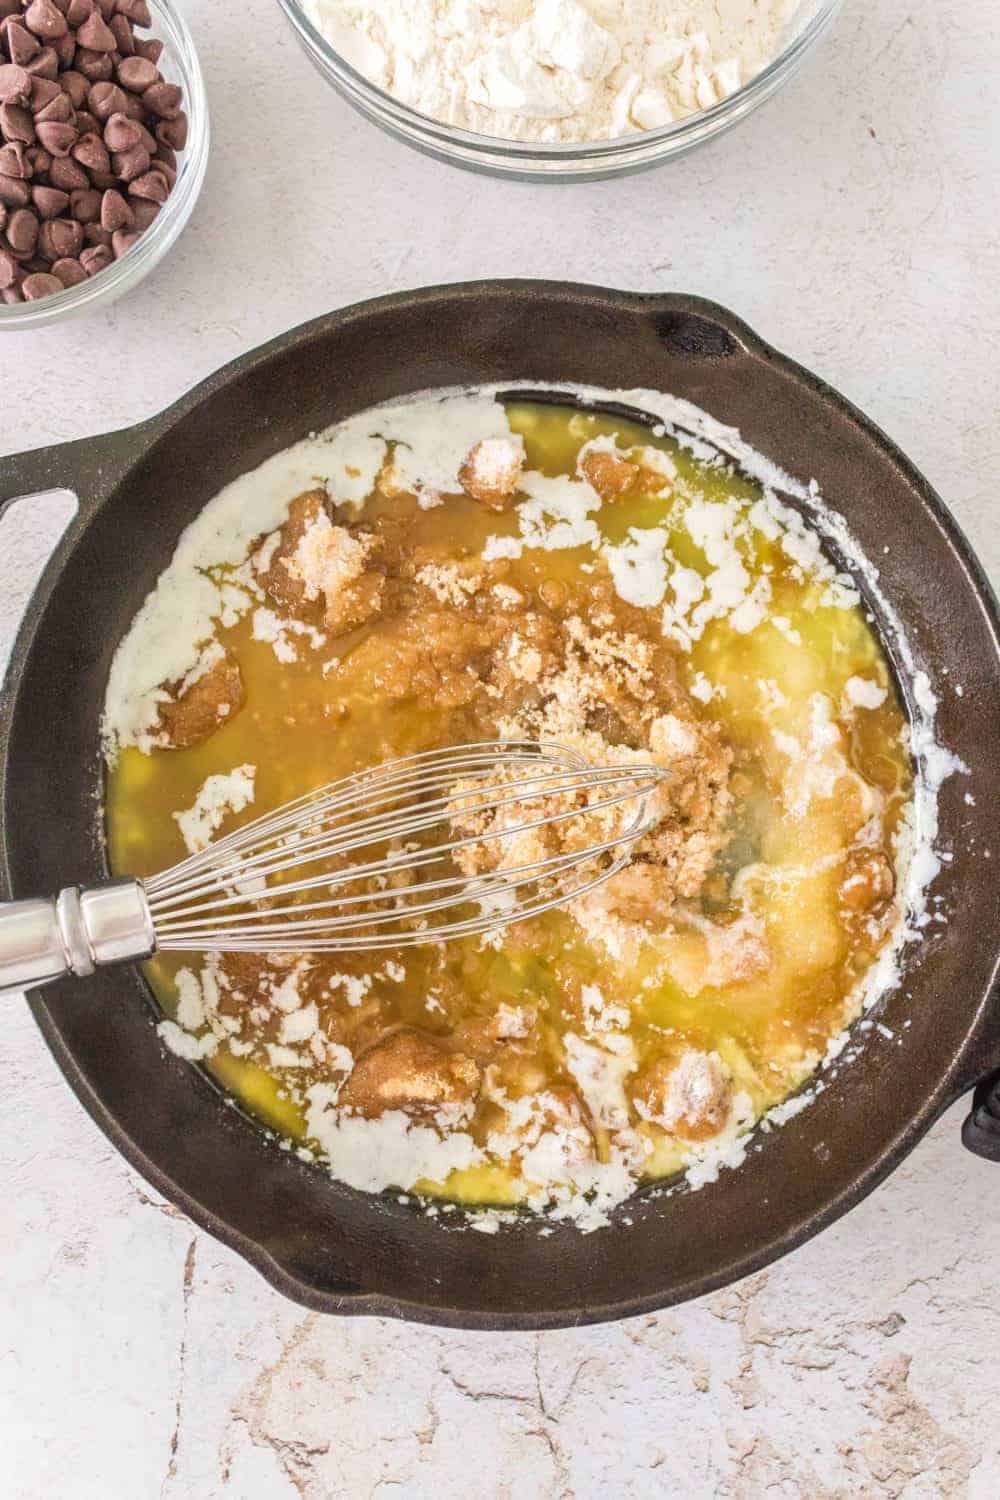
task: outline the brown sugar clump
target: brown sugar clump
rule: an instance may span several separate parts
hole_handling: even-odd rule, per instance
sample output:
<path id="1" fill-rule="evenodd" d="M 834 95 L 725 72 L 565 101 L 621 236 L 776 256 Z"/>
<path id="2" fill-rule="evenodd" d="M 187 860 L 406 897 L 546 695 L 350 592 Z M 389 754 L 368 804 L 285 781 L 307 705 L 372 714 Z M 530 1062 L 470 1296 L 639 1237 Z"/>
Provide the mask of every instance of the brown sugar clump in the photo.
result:
<path id="1" fill-rule="evenodd" d="M 601 910 L 606 919 L 611 918 L 626 924 L 636 924 L 652 931 L 661 930 L 666 926 L 677 896 L 674 874 L 664 866 L 644 863 L 634 863 L 619 872 L 593 893 L 593 908 Z"/>
<path id="2" fill-rule="evenodd" d="M 338 1102 L 369 1117 L 391 1110 L 401 1110 L 411 1113 L 431 1113 L 450 1106 L 471 1107 L 479 1090 L 480 1070 L 472 1059 L 460 1053 L 450 1052 L 429 1037 L 414 1030 L 405 1029 L 394 1032 L 360 1056 L 340 1093 Z"/>
<path id="3" fill-rule="evenodd" d="M 732 756 L 713 725 L 696 718 L 663 643 L 629 631 L 617 634 L 596 610 L 588 624 L 576 616 L 561 622 L 542 620 L 543 634 L 527 629 L 528 614 L 510 625 L 490 678 L 512 712 L 500 722 L 503 735 L 554 741 L 596 766 L 656 764 L 670 770 L 669 778 L 651 794 L 647 812 L 657 823 L 634 848 L 638 863 L 575 902 L 569 909 L 591 936 L 615 951 L 665 928 L 675 902 L 697 896 L 726 838 Z M 520 805 L 485 814 L 459 785 L 454 812 L 455 830 L 483 841 L 468 845 L 456 856 L 465 874 L 478 875 L 507 871 L 620 836 L 635 815 L 635 804 L 624 803 L 615 809 L 589 812 L 587 797 L 559 792 L 531 800 L 529 819 Z M 573 810 L 582 815 L 550 826 L 518 832 L 507 829 Z M 513 696 L 521 688 L 520 708 Z"/>
<path id="4" fill-rule="evenodd" d="M 482 682 L 495 632 L 490 623 L 468 614 L 458 615 L 451 609 L 432 609 L 402 616 L 392 621 L 389 629 L 363 639 L 350 656 L 350 670 L 355 681 L 364 681 L 371 691 L 392 699 L 424 699 L 439 708 L 456 708 L 471 703 L 482 690 Z"/>
<path id="5" fill-rule="evenodd" d="M 632 1082 L 630 1091 L 633 1105 L 642 1119 L 689 1140 L 703 1140 L 719 1133 L 728 1119 L 733 1093 L 731 1078 L 718 1055 L 692 1049 L 683 1053 L 678 1061 L 663 1057 L 656 1059 L 638 1073 Z"/>
<path id="6" fill-rule="evenodd" d="M 161 703 L 159 709 L 159 726 L 165 736 L 168 748 L 183 749 L 200 743 L 236 714 L 244 700 L 243 678 L 238 663 L 228 655 L 224 655 L 175 697 Z"/>
<path id="7" fill-rule="evenodd" d="M 517 491 L 524 464 L 523 446 L 519 440 L 512 438 L 487 438 L 474 445 L 459 472 L 459 480 L 465 493 L 477 502 L 491 510 L 502 511 L 510 507 Z"/>
<path id="8" fill-rule="evenodd" d="M 579 472 L 605 502 L 613 502 L 625 496 L 636 483 L 642 473 L 639 466 L 627 460 L 608 447 L 588 445 L 582 452 L 578 465 Z"/>
<path id="9" fill-rule="evenodd" d="M 323 627 L 333 636 L 344 634 L 379 614 L 384 603 L 385 581 L 383 573 L 368 569 L 368 561 L 379 545 L 378 538 L 366 533 L 355 535 L 346 527 L 334 525 L 327 512 L 325 492 L 318 489 L 301 494 L 291 503 L 288 519 L 277 533 L 277 545 L 266 541 L 257 556 L 265 561 L 261 583 L 275 602 L 309 619 L 322 618 Z"/>
<path id="10" fill-rule="evenodd" d="M 895 889 L 895 880 L 892 868 L 886 856 L 882 852 L 867 850 L 849 858 L 845 875 L 841 883 L 839 892 L 842 905 L 852 912 L 861 913 L 884 907 L 893 897 Z"/>
<path id="11" fill-rule="evenodd" d="M 331 636 L 338 636 L 356 628 L 377 616 L 382 610 L 385 592 L 385 578 L 377 573 L 366 573 L 355 581 L 342 587 L 336 594 L 326 596 L 328 600 L 324 615 L 324 626 Z"/>
<path id="12" fill-rule="evenodd" d="M 323 489 L 315 489 L 303 493 L 292 500 L 286 521 L 276 534 L 279 540 L 276 546 L 270 546 L 268 539 L 258 556 L 266 556 L 266 566 L 259 570 L 261 584 L 276 604 L 295 610 L 308 600 L 307 585 L 300 573 L 288 567 L 288 560 L 294 556 L 303 537 L 320 516 L 326 516 L 326 495 Z"/>

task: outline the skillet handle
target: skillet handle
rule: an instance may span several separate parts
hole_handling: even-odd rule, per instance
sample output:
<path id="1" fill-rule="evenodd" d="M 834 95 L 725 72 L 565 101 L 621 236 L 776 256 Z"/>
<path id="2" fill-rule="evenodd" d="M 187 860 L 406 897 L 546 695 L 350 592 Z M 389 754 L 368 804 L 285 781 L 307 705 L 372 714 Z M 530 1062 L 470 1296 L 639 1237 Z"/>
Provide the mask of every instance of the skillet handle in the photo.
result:
<path id="1" fill-rule="evenodd" d="M 991 1161 L 1000 1162 L 1000 1071 L 980 1082 L 974 1091 L 972 1108 L 962 1127 L 962 1142 L 972 1153 Z"/>
<path id="2" fill-rule="evenodd" d="M 80 516 L 102 501 L 118 482 L 128 460 L 128 447 L 135 430 L 126 429 L 105 435 L 76 440 L 0 457 L 0 517 L 11 503 L 55 491 L 68 491 L 76 496 Z"/>

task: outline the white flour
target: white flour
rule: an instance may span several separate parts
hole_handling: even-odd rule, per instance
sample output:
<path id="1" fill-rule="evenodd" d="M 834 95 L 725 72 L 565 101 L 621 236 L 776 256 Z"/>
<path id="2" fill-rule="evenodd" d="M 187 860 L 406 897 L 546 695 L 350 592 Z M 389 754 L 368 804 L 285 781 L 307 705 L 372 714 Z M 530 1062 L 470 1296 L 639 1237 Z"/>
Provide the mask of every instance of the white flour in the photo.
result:
<path id="1" fill-rule="evenodd" d="M 460 128 L 510 139 L 550 143 L 607 139 L 656 128 L 716 104 L 749 82 L 781 48 L 784 27 L 800 7 L 800 0 L 302 0 L 307 16 L 341 56 L 366 77 L 413 109 Z"/>

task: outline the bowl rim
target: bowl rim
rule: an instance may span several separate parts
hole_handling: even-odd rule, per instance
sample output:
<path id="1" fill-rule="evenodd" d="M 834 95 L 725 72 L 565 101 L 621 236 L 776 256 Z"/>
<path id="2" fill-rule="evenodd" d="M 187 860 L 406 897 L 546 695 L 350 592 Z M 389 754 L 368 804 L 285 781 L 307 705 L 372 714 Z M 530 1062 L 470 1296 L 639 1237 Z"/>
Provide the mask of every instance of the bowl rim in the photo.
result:
<path id="1" fill-rule="evenodd" d="M 10 461 L 0 460 L 0 496 L 28 493 L 9 486 L 35 477 L 56 479 L 59 462 L 81 466 L 95 489 L 53 554 L 25 614 L 11 657 L 5 693 L 0 698 L 0 834 L 10 811 L 10 737 L 23 694 L 23 678 L 45 612 L 71 554 L 90 525 L 127 480 L 193 411 L 229 386 L 240 384 L 277 356 L 367 318 L 485 297 L 554 298 L 579 311 L 597 305 L 608 311 L 644 310 L 650 318 L 693 317 L 721 329 L 748 356 L 816 397 L 880 453 L 941 536 L 942 545 L 962 569 L 968 586 L 961 605 L 980 621 L 990 641 L 990 662 L 1000 662 L 1000 613 L 991 587 L 959 525 L 930 485 L 880 429 L 826 383 L 771 347 L 735 315 L 705 299 L 670 293 L 643 294 L 562 282 L 487 281 L 419 289 L 354 304 L 313 320 L 232 361 L 148 421 L 95 441 L 61 445 Z M 66 1035 L 66 995 L 31 993 L 30 1006 L 52 1052 L 74 1091 L 119 1151 L 154 1186 L 202 1227 L 237 1251 L 279 1290 L 304 1306 L 329 1313 L 392 1316 L 436 1325 L 474 1329 L 531 1330 L 569 1326 L 639 1315 L 716 1290 L 762 1268 L 821 1231 L 868 1195 L 908 1154 L 944 1110 L 1000 1060 L 995 1028 L 1000 944 L 988 941 L 990 975 L 969 994 L 962 1010 L 962 1042 L 952 1051 L 939 1050 L 923 1073 L 919 1104 L 879 1137 L 879 1150 L 837 1188 L 823 1189 L 818 1208 L 797 1208 L 787 1230 L 775 1226 L 728 1260 L 692 1274 L 670 1294 L 621 1295 L 573 1309 L 503 1312 L 450 1302 L 401 1298 L 386 1291 L 322 1287 L 297 1270 L 295 1256 L 240 1229 L 178 1182 L 169 1165 L 151 1158 L 89 1081 Z M 17 840 L 0 838 L 0 886 L 9 891 L 15 862 L 23 875 L 31 850 L 31 836 L 22 833 Z M 1000 867 L 992 869 L 991 897 L 1000 894 Z M 302 1163 L 287 1161 L 290 1171 L 312 1171 Z"/>
<path id="2" fill-rule="evenodd" d="M 108 303 L 138 284 L 164 258 L 185 228 L 200 194 L 207 166 L 211 134 L 207 93 L 193 34 L 174 0 L 148 0 L 153 16 L 152 32 L 166 42 L 184 85 L 189 123 L 189 140 L 180 161 L 177 181 L 161 212 L 129 251 L 94 277 L 38 301 L 0 305 L 0 332 L 12 332 L 44 327 Z M 165 38 L 156 29 L 161 19 L 168 34 Z"/>
<path id="3" fill-rule="evenodd" d="M 816 0 L 815 10 L 802 27 L 764 67 L 731 95 L 711 106 L 656 129 L 591 141 L 545 143 L 520 141 L 459 128 L 412 108 L 369 79 L 337 52 L 305 13 L 301 0 L 276 0 L 299 39 L 324 75 L 328 74 L 357 109 L 406 138 L 444 156 L 493 157 L 523 170 L 550 163 L 569 167 L 577 163 L 613 171 L 621 155 L 660 158 L 680 152 L 728 127 L 766 99 L 794 70 L 827 29 L 845 0 Z"/>

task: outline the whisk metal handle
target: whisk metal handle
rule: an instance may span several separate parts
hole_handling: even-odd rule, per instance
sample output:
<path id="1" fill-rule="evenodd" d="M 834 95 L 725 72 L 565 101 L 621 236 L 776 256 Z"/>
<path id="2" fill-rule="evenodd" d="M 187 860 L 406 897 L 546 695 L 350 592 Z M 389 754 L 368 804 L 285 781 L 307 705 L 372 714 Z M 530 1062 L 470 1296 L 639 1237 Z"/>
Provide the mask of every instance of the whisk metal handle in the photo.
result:
<path id="1" fill-rule="evenodd" d="M 156 946 L 153 923 L 142 884 L 128 878 L 92 888 L 68 887 L 55 898 L 26 899 L 0 903 L 0 995 L 45 984 L 69 974 L 84 978 L 101 965 L 151 956 Z"/>

